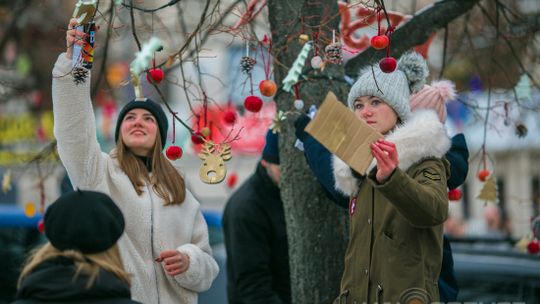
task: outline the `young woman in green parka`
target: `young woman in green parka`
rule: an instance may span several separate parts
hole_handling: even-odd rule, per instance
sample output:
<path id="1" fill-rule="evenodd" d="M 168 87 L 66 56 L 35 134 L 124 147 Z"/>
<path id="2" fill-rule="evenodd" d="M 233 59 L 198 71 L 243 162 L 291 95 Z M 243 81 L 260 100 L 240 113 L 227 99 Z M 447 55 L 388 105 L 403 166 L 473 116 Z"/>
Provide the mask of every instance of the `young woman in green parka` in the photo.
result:
<path id="1" fill-rule="evenodd" d="M 443 240 L 443 224 L 448 214 L 447 181 L 450 172 L 448 163 L 444 156 L 452 144 L 445 128 L 434 111 L 421 109 L 411 114 L 409 106 L 409 95 L 422 87 L 428 74 L 427 65 L 424 59 L 416 53 L 407 53 L 399 60 L 397 70 L 391 73 L 383 73 L 377 65 L 363 71 L 351 89 L 348 98 L 349 108 L 361 119 L 385 136 L 371 145 L 374 158 L 366 176 L 361 176 L 338 158 L 333 155 L 333 170 L 337 189 L 350 197 L 349 205 L 350 223 L 350 237 L 345 259 L 345 267 L 341 284 L 341 293 L 334 303 L 408 303 L 414 299 L 421 303 L 429 303 L 439 301 L 437 281 L 441 269 Z"/>

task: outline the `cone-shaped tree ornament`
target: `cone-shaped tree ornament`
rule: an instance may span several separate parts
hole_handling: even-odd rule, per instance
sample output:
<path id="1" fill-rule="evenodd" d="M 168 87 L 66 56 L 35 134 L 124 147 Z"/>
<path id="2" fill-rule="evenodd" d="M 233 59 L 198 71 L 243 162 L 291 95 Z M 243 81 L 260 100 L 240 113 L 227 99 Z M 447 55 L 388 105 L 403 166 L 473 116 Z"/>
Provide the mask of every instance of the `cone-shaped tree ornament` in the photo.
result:
<path id="1" fill-rule="evenodd" d="M 487 179 L 477 198 L 481 199 L 485 201 L 498 202 L 498 196 L 497 185 L 494 177 L 492 175 L 487 178 Z"/>

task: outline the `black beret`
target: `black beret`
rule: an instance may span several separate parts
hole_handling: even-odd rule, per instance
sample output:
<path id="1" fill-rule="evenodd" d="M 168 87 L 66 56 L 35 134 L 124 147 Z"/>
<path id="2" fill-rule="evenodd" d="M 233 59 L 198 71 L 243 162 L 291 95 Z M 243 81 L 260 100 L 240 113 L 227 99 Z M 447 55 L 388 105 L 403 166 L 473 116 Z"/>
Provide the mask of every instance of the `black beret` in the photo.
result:
<path id="1" fill-rule="evenodd" d="M 120 128 L 122 121 L 124 117 L 130 110 L 138 108 L 144 109 L 148 111 L 155 117 L 157 122 L 162 145 L 162 150 L 165 146 L 166 140 L 167 139 L 168 123 L 166 115 L 161 106 L 155 102 L 149 99 L 143 100 L 135 100 L 131 101 L 124 106 L 118 115 L 115 132 L 115 142 L 117 142 L 120 134 Z"/>
<path id="2" fill-rule="evenodd" d="M 123 233 L 125 226 L 124 218 L 121 211 L 108 195 L 99 192 L 89 191 L 75 190 L 64 195 L 58 198 L 52 205 L 48 207 L 44 217 L 44 222 L 45 234 L 53 246 L 61 251 L 69 249 L 79 250 L 83 253 L 97 253 L 105 251 L 114 245 Z"/>

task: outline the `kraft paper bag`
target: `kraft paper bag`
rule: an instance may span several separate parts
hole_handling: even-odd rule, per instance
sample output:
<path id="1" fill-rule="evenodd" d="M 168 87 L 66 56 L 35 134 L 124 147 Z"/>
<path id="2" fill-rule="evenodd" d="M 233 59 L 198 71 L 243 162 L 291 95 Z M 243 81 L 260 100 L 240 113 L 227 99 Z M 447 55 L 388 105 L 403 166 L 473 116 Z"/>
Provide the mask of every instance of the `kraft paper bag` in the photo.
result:
<path id="1" fill-rule="evenodd" d="M 380 133 L 359 118 L 349 109 L 337 100 L 333 92 L 329 92 L 312 121 L 306 126 L 305 130 L 330 151 L 359 173 L 365 175 L 367 170 L 373 159 L 370 145 L 378 139 L 384 137 Z"/>

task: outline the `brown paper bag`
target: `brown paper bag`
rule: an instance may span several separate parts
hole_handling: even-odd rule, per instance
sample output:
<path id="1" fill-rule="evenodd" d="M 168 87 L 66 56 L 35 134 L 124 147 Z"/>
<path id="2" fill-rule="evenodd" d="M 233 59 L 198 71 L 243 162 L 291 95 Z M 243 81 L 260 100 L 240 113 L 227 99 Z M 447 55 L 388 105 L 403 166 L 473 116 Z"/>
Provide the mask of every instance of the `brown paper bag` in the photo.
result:
<path id="1" fill-rule="evenodd" d="M 383 137 L 380 133 L 359 118 L 348 108 L 338 101 L 334 93 L 329 92 L 316 114 L 314 118 L 307 126 L 305 130 L 330 151 L 337 156 L 360 174 L 365 174 L 373 158 L 370 145 L 378 139 Z"/>

